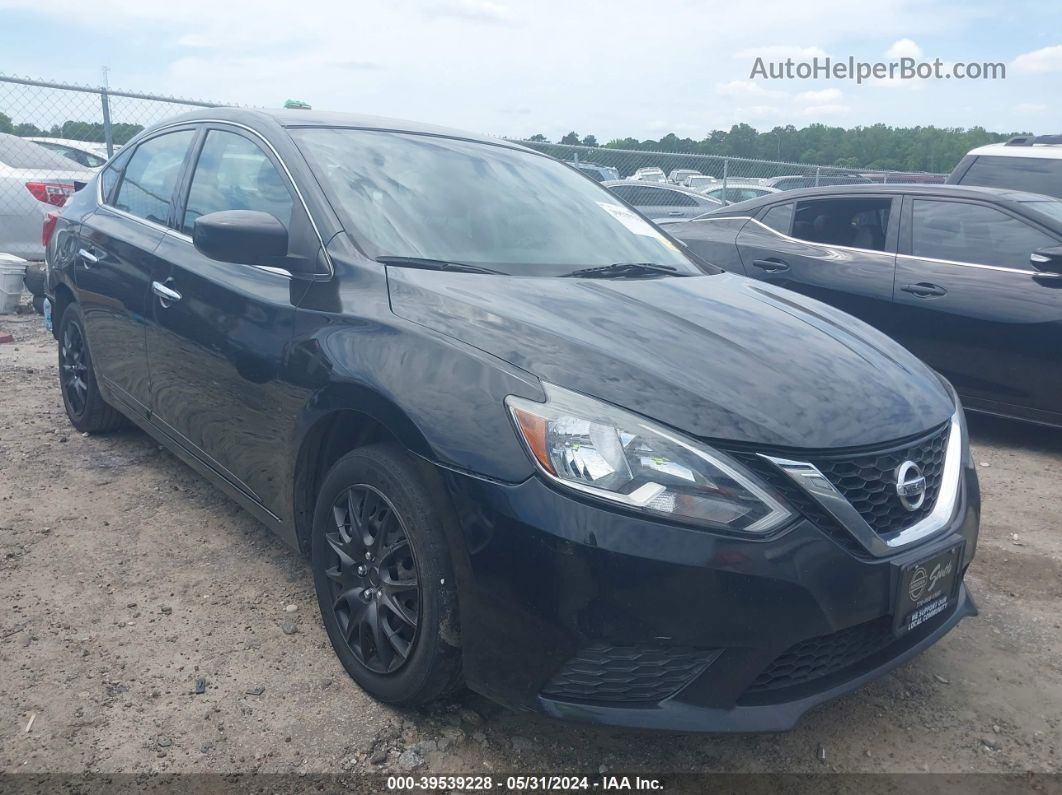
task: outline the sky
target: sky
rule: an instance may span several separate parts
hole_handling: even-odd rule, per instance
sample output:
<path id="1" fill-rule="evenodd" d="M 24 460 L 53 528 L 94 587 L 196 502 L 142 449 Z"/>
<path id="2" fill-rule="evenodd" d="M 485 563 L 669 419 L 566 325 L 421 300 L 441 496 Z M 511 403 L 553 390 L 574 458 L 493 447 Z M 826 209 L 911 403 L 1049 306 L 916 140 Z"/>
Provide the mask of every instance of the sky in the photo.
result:
<path id="1" fill-rule="evenodd" d="M 168 0 L 0 0 L 0 73 L 99 86 L 105 65 L 111 87 L 246 105 L 278 106 L 291 97 L 320 108 L 412 119 L 497 135 L 524 137 L 540 132 L 554 141 L 571 129 L 604 142 L 615 137 L 659 138 L 668 132 L 696 138 L 743 121 L 763 130 L 781 124 L 981 126 L 998 131 L 1062 132 L 1062 4 L 1055 0 L 876 0 L 872 3 L 832 0 L 613 2 L 476 0 L 347 0 Z M 814 57 L 878 61 L 906 55 L 925 60 L 1006 63 L 1008 79 L 995 81 L 850 81 L 749 79 L 754 60 Z"/>

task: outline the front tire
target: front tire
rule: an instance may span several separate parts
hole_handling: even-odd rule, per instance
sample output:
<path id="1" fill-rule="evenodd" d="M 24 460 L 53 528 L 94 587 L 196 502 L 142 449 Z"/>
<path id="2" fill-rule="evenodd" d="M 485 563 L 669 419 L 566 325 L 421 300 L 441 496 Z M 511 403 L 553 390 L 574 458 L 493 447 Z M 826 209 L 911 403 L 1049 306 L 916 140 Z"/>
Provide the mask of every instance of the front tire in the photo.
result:
<path id="1" fill-rule="evenodd" d="M 62 313 L 59 332 L 58 359 L 60 384 L 65 410 L 72 424 L 79 432 L 96 433 L 108 432 L 122 426 L 125 422 L 124 416 L 106 402 L 100 393 L 84 329 L 84 322 L 78 305 L 72 302 Z"/>
<path id="2" fill-rule="evenodd" d="M 333 465 L 322 485 L 315 508 L 311 552 L 314 581 L 324 625 L 335 652 L 351 677 L 365 690 L 382 702 L 409 706 L 427 703 L 455 689 L 460 681 L 457 596 L 444 526 L 450 510 L 428 476 L 402 448 L 394 444 L 374 444 L 350 452 Z"/>

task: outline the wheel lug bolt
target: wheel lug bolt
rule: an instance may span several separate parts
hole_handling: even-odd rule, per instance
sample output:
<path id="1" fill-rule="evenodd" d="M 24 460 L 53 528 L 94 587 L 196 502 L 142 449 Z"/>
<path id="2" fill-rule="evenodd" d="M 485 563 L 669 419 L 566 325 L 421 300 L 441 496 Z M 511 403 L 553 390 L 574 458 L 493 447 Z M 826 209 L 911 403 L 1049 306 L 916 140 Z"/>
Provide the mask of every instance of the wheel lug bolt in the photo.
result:
<path id="1" fill-rule="evenodd" d="M 368 569 L 365 565 L 359 565 L 357 569 L 358 576 L 364 577 L 367 573 Z"/>
<path id="2" fill-rule="evenodd" d="M 370 588 L 365 590 L 363 595 L 366 600 L 369 600 L 373 598 L 374 593 L 373 589 Z"/>
<path id="3" fill-rule="evenodd" d="M 365 555 L 365 559 L 368 561 L 372 561 L 372 555 L 371 551 L 366 551 Z"/>

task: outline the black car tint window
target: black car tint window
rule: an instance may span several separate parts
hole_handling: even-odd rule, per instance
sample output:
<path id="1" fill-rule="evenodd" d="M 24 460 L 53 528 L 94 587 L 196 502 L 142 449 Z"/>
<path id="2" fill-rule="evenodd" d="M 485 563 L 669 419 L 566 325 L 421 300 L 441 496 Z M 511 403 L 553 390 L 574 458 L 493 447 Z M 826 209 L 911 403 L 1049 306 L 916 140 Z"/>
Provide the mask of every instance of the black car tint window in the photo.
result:
<path id="1" fill-rule="evenodd" d="M 184 233 L 191 234 L 196 218 L 213 212 L 227 210 L 251 210 L 269 213 L 290 229 L 292 212 L 294 206 L 291 194 L 279 172 L 261 148 L 243 136 L 218 130 L 210 130 L 199 157 L 191 185 L 182 227 Z"/>
<path id="2" fill-rule="evenodd" d="M 792 202 L 775 206 L 769 209 L 762 219 L 762 223 L 778 232 L 788 235 L 790 232 L 794 210 L 794 204 Z"/>
<path id="3" fill-rule="evenodd" d="M 167 224 L 172 206 L 174 189 L 186 154 L 194 135 L 193 130 L 184 130 L 152 138 L 139 145 L 129 161 L 113 203 L 116 208 L 159 224 Z"/>
<path id="4" fill-rule="evenodd" d="M 941 201 L 915 200 L 913 204 L 912 229 L 912 255 L 920 257 L 1025 269 L 1031 269 L 1029 258 L 1034 249 L 1059 244 L 1053 238 L 1018 219 L 992 208 L 973 204 Z"/>
<path id="5" fill-rule="evenodd" d="M 884 250 L 891 199 L 885 198 L 845 198 L 804 201 L 797 204 L 792 236 L 810 242 L 880 251 Z"/>
<path id="6" fill-rule="evenodd" d="M 959 184 L 980 186 L 1005 188 L 1062 197 L 1062 159 L 1034 158 L 1003 156 L 978 156 L 959 181 Z"/>

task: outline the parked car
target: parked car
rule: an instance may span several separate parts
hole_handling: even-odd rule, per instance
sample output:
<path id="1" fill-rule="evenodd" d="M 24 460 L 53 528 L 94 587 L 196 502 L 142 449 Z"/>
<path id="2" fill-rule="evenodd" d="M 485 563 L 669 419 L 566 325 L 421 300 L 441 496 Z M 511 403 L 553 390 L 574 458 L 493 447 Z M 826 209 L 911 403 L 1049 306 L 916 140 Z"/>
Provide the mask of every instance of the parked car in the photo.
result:
<path id="1" fill-rule="evenodd" d="M 720 186 L 711 189 L 702 191 L 703 195 L 715 199 L 724 205 L 738 203 L 770 194 L 780 192 L 780 189 L 756 183 L 734 180 L 728 180 L 724 188 L 720 183 Z"/>
<path id="2" fill-rule="evenodd" d="M 616 168 L 601 165 L 595 163 L 568 161 L 567 164 L 587 174 L 597 182 L 619 179 L 619 173 Z"/>
<path id="3" fill-rule="evenodd" d="M 509 142 L 395 120 L 303 111 L 208 108 L 141 133 L 64 207 L 48 238 L 49 292 L 59 347 L 61 392 L 71 423 L 82 432 L 103 432 L 131 419 L 309 557 L 325 629 L 343 666 L 368 693 L 391 704 L 421 704 L 463 683 L 507 705 L 572 720 L 653 728 L 747 732 L 790 728 L 805 710 L 881 675 L 937 641 L 975 608 L 962 581 L 978 538 L 979 497 L 960 405 L 947 382 L 885 336 L 824 304 L 689 260 L 681 245 L 561 162 Z"/>
<path id="4" fill-rule="evenodd" d="M 830 173 L 779 176 L 765 179 L 762 184 L 780 190 L 791 190 L 815 187 L 861 184 L 871 184 L 871 180 L 859 174 L 847 174 L 830 172 Z"/>
<path id="5" fill-rule="evenodd" d="M 0 252 L 7 253 L 32 261 L 41 260 L 44 254 L 41 231 L 43 222 L 49 211 L 56 211 L 74 191 L 76 183 L 89 181 L 94 172 L 36 144 L 10 134 L 0 133 Z"/>
<path id="6" fill-rule="evenodd" d="M 102 167 L 108 158 L 107 150 L 105 144 L 39 136 L 32 136 L 24 138 L 49 150 L 57 153 L 85 167 L 95 169 Z"/>
<path id="7" fill-rule="evenodd" d="M 953 382 L 968 409 L 1062 427 L 1062 288 L 1062 202 L 1049 196 L 997 189 L 940 185 L 875 185 L 787 192 L 728 207 L 701 220 L 666 227 L 697 254 L 720 266 L 815 297 L 863 319 L 900 342 Z"/>
<path id="8" fill-rule="evenodd" d="M 1005 143 L 987 145 L 973 149 L 957 164 L 946 180 L 949 184 L 1003 188 L 1062 197 L 1062 135 L 1016 137 Z"/>
<path id="9" fill-rule="evenodd" d="M 682 183 L 684 187 L 703 192 L 706 189 L 719 184 L 719 180 L 715 177 L 702 175 L 693 175 L 687 177 Z"/>
<path id="10" fill-rule="evenodd" d="M 667 176 L 668 181 L 676 185 L 684 185 L 686 179 L 690 177 L 703 176 L 701 171 L 694 169 L 673 169 Z"/>
<path id="11" fill-rule="evenodd" d="M 666 183 L 668 179 L 662 169 L 655 167 L 638 168 L 630 177 L 629 180 Z"/>
<path id="12" fill-rule="evenodd" d="M 604 187 L 651 219 L 662 219 L 691 218 L 722 206 L 718 200 L 706 197 L 695 191 L 670 185 L 650 185 L 621 180 L 603 182 Z"/>

